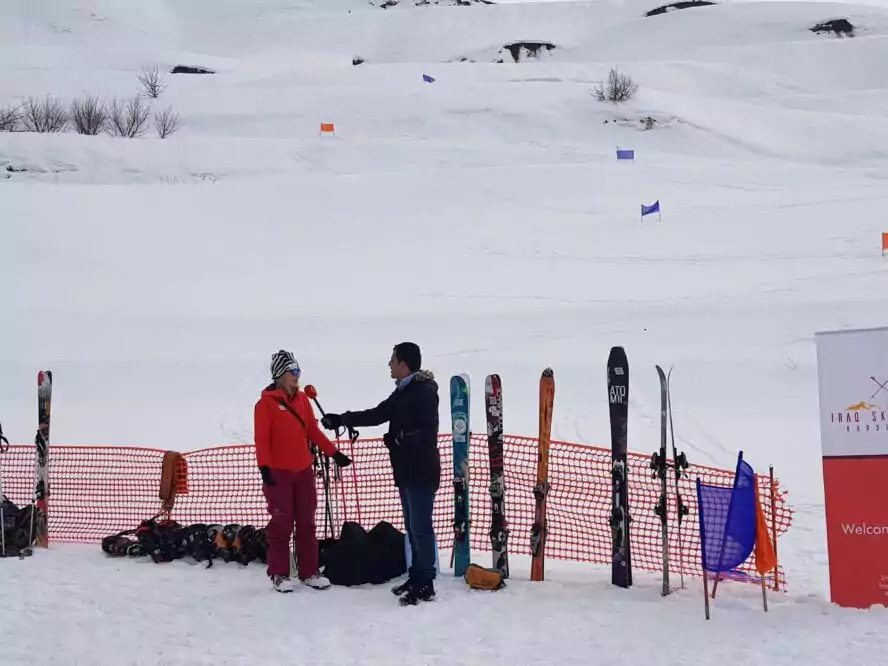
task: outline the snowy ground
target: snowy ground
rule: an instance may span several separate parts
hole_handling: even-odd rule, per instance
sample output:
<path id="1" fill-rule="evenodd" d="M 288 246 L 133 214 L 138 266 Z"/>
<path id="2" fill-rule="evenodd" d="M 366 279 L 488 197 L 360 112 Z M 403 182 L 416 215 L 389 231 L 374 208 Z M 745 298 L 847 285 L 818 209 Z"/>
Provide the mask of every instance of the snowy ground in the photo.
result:
<path id="1" fill-rule="evenodd" d="M 887 267 L 878 251 L 888 179 L 888 12 L 877 7 L 809 2 L 732 3 L 641 19 L 657 2 L 545 3 L 484 7 L 370 9 L 360 0 L 227 2 L 56 2 L 50 6 L 18 0 L 0 4 L 0 107 L 31 95 L 132 95 L 140 65 L 202 64 L 219 70 L 213 77 L 174 76 L 155 108 L 173 107 L 182 115 L 182 131 L 167 140 L 0 133 L 0 168 L 26 169 L 0 181 L 0 304 L 0 418 L 12 442 L 28 443 L 34 428 L 34 373 L 43 366 L 56 372 L 52 441 L 59 444 L 119 444 L 183 450 L 251 441 L 252 407 L 265 380 L 268 356 L 279 347 L 293 348 L 328 410 L 369 407 L 389 392 L 386 364 L 393 343 L 413 338 L 438 376 L 468 371 L 479 385 L 488 371 L 503 375 L 507 433 L 534 435 L 538 371 L 551 364 L 557 379 L 554 437 L 597 444 L 608 441 L 603 367 L 611 344 L 625 345 L 631 365 L 630 449 L 647 453 L 659 446 L 656 364 L 672 365 L 676 434 L 692 462 L 731 468 L 739 448 L 760 472 L 772 462 L 798 514 L 779 551 L 791 588 L 762 615 L 755 590 L 729 586 L 702 636 L 699 584 L 665 601 L 657 597 L 657 577 L 643 575 L 630 594 L 609 587 L 607 574 L 595 567 L 555 564 L 545 585 L 526 584 L 521 569 L 507 592 L 473 598 L 445 572 L 439 602 L 413 611 L 398 609 L 387 588 L 271 598 L 258 567 L 239 572 L 105 562 L 96 548 L 64 547 L 0 567 L 3 591 L 16 602 L 0 613 L 0 643 L 21 651 L 0 654 L 0 663 L 104 663 L 110 655 L 132 664 L 270 663 L 553 663 L 644 663 L 878 664 L 886 647 L 884 610 L 857 612 L 828 606 L 813 332 L 883 324 Z M 641 86 L 637 99 L 619 108 L 594 102 L 589 90 L 616 64 Z M 517 39 L 548 39 L 559 46 L 539 62 L 491 64 L 503 43 Z M 865 27 L 853 40 L 813 35 L 806 27 L 841 15 Z M 664 215 L 639 219 L 640 204 L 658 199 Z M 59 628 L 48 636 L 33 633 L 34 620 L 50 618 Z M 637 150 L 636 163 L 615 162 L 616 146 Z M 336 138 L 317 136 L 323 121 L 336 123 Z M 658 121 L 651 132 L 638 129 L 647 115 Z M 624 649 L 620 625 L 633 627 Z M 457 625 L 469 646 L 456 648 Z"/>

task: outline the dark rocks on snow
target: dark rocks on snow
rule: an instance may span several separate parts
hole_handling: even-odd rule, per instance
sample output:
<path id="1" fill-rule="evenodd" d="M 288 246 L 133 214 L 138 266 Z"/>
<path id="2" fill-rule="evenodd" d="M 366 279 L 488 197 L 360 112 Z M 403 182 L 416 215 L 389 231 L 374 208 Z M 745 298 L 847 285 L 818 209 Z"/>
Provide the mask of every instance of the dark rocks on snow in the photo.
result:
<path id="1" fill-rule="evenodd" d="M 509 51 L 514 62 L 517 63 L 520 61 L 522 52 L 524 52 L 526 58 L 537 58 L 542 49 L 549 51 L 556 48 L 554 44 L 547 42 L 518 41 L 504 46 L 503 48 Z"/>
<path id="2" fill-rule="evenodd" d="M 362 64 L 366 61 L 362 58 L 360 57 L 354 57 L 352 60 L 352 64 L 353 66 L 357 66 Z"/>
<path id="3" fill-rule="evenodd" d="M 414 0 L 414 6 L 442 5 L 463 6 L 470 6 L 476 4 L 480 4 L 491 5 L 495 4 L 495 0 Z"/>
<path id="4" fill-rule="evenodd" d="M 215 74 L 215 71 L 207 68 L 194 66 L 176 65 L 171 71 L 172 74 Z"/>
<path id="5" fill-rule="evenodd" d="M 840 19 L 833 19 L 816 25 L 809 30 L 815 33 L 832 33 L 838 36 L 846 36 L 853 37 L 855 28 L 848 19 L 842 18 Z"/>
<path id="6" fill-rule="evenodd" d="M 685 0 L 661 6 L 646 12 L 645 16 L 649 17 L 664 14 L 672 11 L 695 7 L 708 6 L 717 4 L 718 3 L 707 0 Z"/>

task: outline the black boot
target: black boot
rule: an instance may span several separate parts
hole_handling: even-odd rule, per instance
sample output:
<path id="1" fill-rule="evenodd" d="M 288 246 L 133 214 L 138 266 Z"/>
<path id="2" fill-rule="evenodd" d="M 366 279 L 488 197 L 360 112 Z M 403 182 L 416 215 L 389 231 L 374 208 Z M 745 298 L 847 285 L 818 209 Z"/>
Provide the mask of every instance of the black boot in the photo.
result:
<path id="1" fill-rule="evenodd" d="M 400 596 L 405 594 L 410 591 L 413 585 L 412 581 L 408 578 L 405 582 L 393 587 L 390 591 L 397 596 Z"/>
<path id="2" fill-rule="evenodd" d="M 400 605 L 405 606 L 412 605 L 416 605 L 421 601 L 432 601 L 435 597 L 435 592 L 432 580 L 427 582 L 413 587 L 399 600 Z"/>

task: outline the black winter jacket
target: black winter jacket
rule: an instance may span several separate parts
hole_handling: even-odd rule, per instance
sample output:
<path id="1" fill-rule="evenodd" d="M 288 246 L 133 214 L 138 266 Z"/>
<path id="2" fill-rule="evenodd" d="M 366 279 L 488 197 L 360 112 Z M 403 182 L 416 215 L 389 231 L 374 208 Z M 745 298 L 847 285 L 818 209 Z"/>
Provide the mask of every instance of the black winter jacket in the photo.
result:
<path id="1" fill-rule="evenodd" d="M 433 487 L 436 491 L 440 485 L 441 464 L 437 444 L 439 425 L 439 409 L 438 386 L 431 372 L 421 370 L 416 373 L 406 386 L 397 388 L 389 397 L 374 408 L 362 411 L 346 412 L 341 415 L 344 425 L 355 427 L 380 425 L 388 421 L 389 427 L 384 440 L 389 451 L 395 483 L 399 487 L 416 486 Z"/>

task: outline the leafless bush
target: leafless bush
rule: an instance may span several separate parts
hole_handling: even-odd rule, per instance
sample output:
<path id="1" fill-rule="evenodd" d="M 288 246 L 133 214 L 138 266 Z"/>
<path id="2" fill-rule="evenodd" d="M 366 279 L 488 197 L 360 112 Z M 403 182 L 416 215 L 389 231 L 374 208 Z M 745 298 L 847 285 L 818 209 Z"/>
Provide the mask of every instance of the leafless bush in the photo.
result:
<path id="1" fill-rule="evenodd" d="M 85 135 L 97 135 L 107 128 L 109 116 L 107 105 L 100 101 L 98 96 L 91 95 L 83 98 L 75 98 L 71 103 L 70 112 L 71 122 L 76 132 Z"/>
<path id="2" fill-rule="evenodd" d="M 151 98 L 158 98 L 165 88 L 166 85 L 157 66 L 150 68 L 143 67 L 138 75 L 138 79 L 142 87 L 143 94 Z"/>
<path id="3" fill-rule="evenodd" d="M 180 119 L 179 115 L 173 112 L 171 107 L 159 112 L 155 112 L 154 117 L 154 123 L 158 136 L 162 139 L 166 138 L 177 131 L 180 126 Z"/>
<path id="4" fill-rule="evenodd" d="M 0 131 L 14 131 L 18 128 L 21 117 L 20 107 L 16 106 L 10 106 L 6 107 L 0 107 Z"/>
<path id="5" fill-rule="evenodd" d="M 606 84 L 599 83 L 593 91 L 597 99 L 600 101 L 620 102 L 628 100 L 634 96 L 638 90 L 638 87 L 629 75 L 621 74 L 616 68 L 612 68 L 609 73 Z"/>
<path id="6" fill-rule="evenodd" d="M 68 111 L 62 101 L 57 98 L 46 96 L 42 101 L 31 97 L 22 106 L 22 122 L 26 130 L 31 132 L 50 133 L 65 131 L 69 121 Z"/>
<path id="7" fill-rule="evenodd" d="M 114 136 L 129 138 L 140 136 L 144 133 L 151 109 L 138 94 L 122 102 L 116 99 L 112 101 L 109 110 L 109 132 Z"/>

